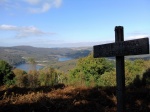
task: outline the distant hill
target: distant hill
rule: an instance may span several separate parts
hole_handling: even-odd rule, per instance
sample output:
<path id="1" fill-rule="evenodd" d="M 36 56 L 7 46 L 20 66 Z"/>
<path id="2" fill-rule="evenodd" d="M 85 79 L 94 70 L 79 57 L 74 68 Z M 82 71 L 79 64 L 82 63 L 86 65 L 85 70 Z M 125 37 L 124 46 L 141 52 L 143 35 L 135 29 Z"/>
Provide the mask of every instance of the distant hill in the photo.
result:
<path id="1" fill-rule="evenodd" d="M 28 58 L 34 58 L 36 61 L 41 62 L 57 62 L 59 57 L 69 57 L 74 59 L 78 59 L 78 58 L 87 56 L 90 52 L 91 54 L 92 49 L 90 48 L 40 48 L 29 46 L 16 46 L 12 47 L 0 47 L 0 60 L 4 60 L 8 62 L 13 65 L 25 62 Z"/>
<path id="2" fill-rule="evenodd" d="M 54 63 L 58 62 L 58 58 L 61 57 L 69 57 L 74 59 L 78 59 L 78 58 L 87 56 L 88 55 L 93 51 L 93 48 L 91 47 L 83 47 L 65 48 L 40 48 L 29 46 L 15 46 L 13 47 L 0 47 L 0 60 L 4 60 L 11 64 L 11 65 L 15 65 L 20 63 L 24 63 L 28 58 L 34 58 L 38 63 L 42 63 L 45 62 L 50 64 L 50 65 Z M 132 60 L 140 58 L 145 59 L 150 59 L 150 55 L 148 54 L 146 55 L 141 55 L 129 56 L 125 57 Z M 109 59 L 114 59 L 114 57 L 113 57 Z"/>

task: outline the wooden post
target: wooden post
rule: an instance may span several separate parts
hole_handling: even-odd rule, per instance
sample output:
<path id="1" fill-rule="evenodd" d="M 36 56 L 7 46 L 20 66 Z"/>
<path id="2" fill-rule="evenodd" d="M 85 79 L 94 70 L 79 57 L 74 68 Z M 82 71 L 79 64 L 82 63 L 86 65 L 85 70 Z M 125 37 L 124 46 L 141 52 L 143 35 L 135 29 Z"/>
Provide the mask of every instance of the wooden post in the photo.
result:
<path id="1" fill-rule="evenodd" d="M 145 54 L 149 54 L 149 38 L 136 39 L 134 40 L 124 41 L 123 27 L 121 26 L 116 26 L 115 29 L 115 43 L 104 44 L 102 45 L 97 45 L 93 47 L 94 53 L 94 58 L 106 57 L 110 57 L 115 56 L 116 58 L 116 75 L 117 89 L 116 94 L 117 92 L 117 112 L 124 112 L 126 111 L 125 106 L 125 69 L 124 56 L 133 55 Z"/>
<path id="2" fill-rule="evenodd" d="M 117 112 L 125 112 L 125 73 L 124 60 L 124 56 L 116 56 L 116 76 L 117 88 L 117 92 L 116 90 L 117 94 Z M 122 26 L 118 26 L 116 27 L 115 28 L 115 43 L 122 41 L 124 41 L 123 27 Z M 122 46 L 117 46 L 120 47 Z"/>

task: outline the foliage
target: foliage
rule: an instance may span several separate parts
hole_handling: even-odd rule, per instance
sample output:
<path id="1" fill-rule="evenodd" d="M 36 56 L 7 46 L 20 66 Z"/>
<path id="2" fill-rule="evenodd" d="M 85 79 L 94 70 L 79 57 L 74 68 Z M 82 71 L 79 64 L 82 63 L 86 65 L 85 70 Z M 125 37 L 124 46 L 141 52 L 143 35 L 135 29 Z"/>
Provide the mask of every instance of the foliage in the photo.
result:
<path id="1" fill-rule="evenodd" d="M 38 72 L 40 72 L 38 78 L 41 86 L 47 86 L 54 85 L 58 83 L 58 77 L 59 73 L 53 68 L 49 67 L 40 71 Z"/>
<path id="2" fill-rule="evenodd" d="M 147 72 L 144 72 L 142 80 L 142 84 L 145 86 L 149 86 L 150 84 L 150 68 L 145 71 Z"/>
<path id="3" fill-rule="evenodd" d="M 71 71 L 68 77 L 68 84 L 79 86 L 116 86 L 116 72 L 114 68 L 113 69 L 113 65 L 112 61 L 106 60 L 108 59 L 102 58 L 94 59 L 92 56 L 92 55 L 87 56 L 87 57 L 79 59 L 76 66 L 74 70 Z M 141 59 L 138 59 L 133 61 L 129 60 L 125 60 L 125 82 L 126 86 L 139 87 L 144 81 L 148 83 L 149 83 L 149 75 L 144 75 L 149 73 L 146 73 L 144 74 L 145 71 L 150 68 L 150 61 L 145 61 Z M 147 77 L 147 79 L 146 79 L 142 77 Z"/>
<path id="4" fill-rule="evenodd" d="M 141 80 L 143 76 L 144 71 L 146 70 L 145 65 L 146 61 L 140 59 L 138 60 L 132 61 L 126 60 L 125 65 L 125 77 L 126 81 L 125 79 L 126 85 L 132 85 L 130 84 L 134 82 L 132 81 L 136 81 L 134 80 L 137 79 Z"/>
<path id="5" fill-rule="evenodd" d="M 147 81 L 146 81 L 144 77 L 148 77 L 147 73 L 148 72 L 144 73 L 150 66 L 149 65 L 150 61 L 145 61 L 141 59 L 138 59 L 133 61 L 129 60 L 125 60 L 125 82 L 126 86 L 137 87 L 142 86 L 142 84 L 143 82 L 141 81 L 145 80 L 145 82 L 149 82 Z M 101 74 L 101 78 L 100 76 L 98 80 L 98 85 L 101 86 L 115 86 L 116 84 L 116 71 L 112 70 L 114 71 L 107 72 L 102 75 Z"/>
<path id="6" fill-rule="evenodd" d="M 90 54 L 90 55 L 84 58 L 82 58 L 78 60 L 77 65 L 74 70 L 73 69 L 70 73 L 69 81 L 70 79 L 71 84 L 76 83 L 82 85 L 83 85 L 83 83 L 88 86 L 90 86 L 92 82 L 94 84 L 92 85 L 97 85 L 97 80 L 100 76 L 106 72 L 111 72 L 109 71 L 113 70 L 113 64 L 108 61 L 107 59 L 103 58 L 96 58 L 98 59 L 93 58 L 92 54 Z"/>
<path id="7" fill-rule="evenodd" d="M 15 85 L 17 85 L 19 87 L 27 87 L 28 83 L 27 78 L 27 73 L 24 71 L 20 69 L 14 69 L 13 72 L 15 75 Z"/>
<path id="8" fill-rule="evenodd" d="M 36 88 L 40 86 L 51 86 L 55 85 L 59 83 L 63 83 L 68 85 L 79 86 L 93 86 L 91 87 L 98 86 L 116 86 L 116 72 L 114 66 L 114 62 L 116 61 L 111 61 L 105 58 L 93 58 L 92 53 L 88 56 L 83 58 L 78 59 L 76 66 L 76 67 L 67 74 L 59 71 L 54 68 L 50 67 L 45 67 L 44 69 L 37 71 L 34 69 L 31 70 L 27 73 L 24 71 L 18 69 L 14 69 L 12 73 L 12 68 L 9 64 L 4 61 L 0 61 L 0 78 L 1 76 L 0 83 L 3 84 L 7 84 L 9 85 L 15 83 L 19 87 L 27 87 Z M 125 60 L 125 80 L 126 86 L 137 87 L 141 86 L 142 85 L 147 85 L 150 83 L 149 78 L 150 61 L 145 61 L 141 59 L 137 59 L 139 60 L 129 61 L 131 60 Z M 35 60 L 31 57 L 30 61 L 33 65 L 35 64 Z M 68 66 L 72 66 L 72 63 L 68 62 Z M 15 80 L 12 80 L 14 76 L 13 76 L 15 73 Z M 61 66 L 65 66 L 64 63 L 61 64 Z"/>
<path id="9" fill-rule="evenodd" d="M 53 68 L 54 68 L 65 73 L 69 73 L 69 71 L 75 67 L 77 62 L 77 59 L 72 59 L 74 60 L 71 60 L 59 62 L 53 63 L 48 65 L 51 66 Z"/>
<path id="10" fill-rule="evenodd" d="M 27 73 L 23 71 L 18 69 L 14 69 L 13 72 L 15 75 L 15 84 L 19 87 L 12 87 L 7 90 L 1 89 L 1 96 L 2 100 L 0 102 L 0 107 L 3 112 L 3 110 L 7 111 L 10 109 L 16 110 L 17 107 L 20 110 L 34 111 L 38 110 L 45 111 L 54 110 L 58 111 L 60 109 L 62 112 L 62 105 L 67 107 L 63 107 L 64 111 L 76 111 L 73 109 L 81 110 L 81 106 L 84 112 L 88 110 L 91 111 L 94 109 L 94 111 L 112 111 L 112 112 L 116 111 L 116 88 L 112 86 L 116 86 L 116 72 L 113 65 L 112 61 L 106 60 L 108 59 L 102 58 L 94 59 L 91 54 L 87 57 L 79 59 L 77 64 L 75 68 L 69 74 L 65 74 L 51 67 L 47 67 L 43 69 L 38 71 L 32 70 Z M 145 112 L 149 111 L 148 103 L 149 105 L 150 75 L 150 61 L 146 61 L 139 59 L 133 61 L 125 60 L 125 69 L 126 95 L 128 96 L 126 100 L 128 106 L 127 111 L 137 111 L 139 110 Z M 6 71 L 11 73 L 11 66 L 7 67 L 2 67 L 6 64 L 2 63 L 0 69 L 1 74 L 3 69 L 7 75 Z M 77 86 L 90 86 L 90 88 L 84 87 L 80 87 L 76 88 L 69 85 Z M 64 83 L 68 85 L 66 87 L 62 84 L 64 86 L 59 85 L 58 83 Z M 13 83 L 11 81 L 6 82 L 5 84 Z M 94 87 L 98 85 L 100 87 Z M 5 79 L 4 77 L 0 79 Z M 2 76 L 0 73 L 0 77 Z"/>
<path id="11" fill-rule="evenodd" d="M 39 79 L 38 81 L 39 72 L 35 70 L 30 70 L 28 73 L 28 83 L 29 87 L 34 88 L 38 87 L 39 85 Z"/>
<path id="12" fill-rule="evenodd" d="M 138 87 L 142 85 L 142 81 L 144 76 L 143 74 L 146 70 L 148 66 L 147 65 L 148 62 L 141 59 L 137 59 L 139 60 L 129 61 L 131 60 L 125 60 L 125 82 L 126 86 Z M 108 72 L 104 73 L 106 74 L 101 75 L 101 76 L 98 80 L 99 84 L 98 82 L 98 85 L 103 86 L 116 86 L 116 71 L 112 71 Z"/>
<path id="13" fill-rule="evenodd" d="M 46 68 L 38 71 L 34 70 L 30 70 L 27 74 L 25 71 L 18 69 L 14 69 L 13 72 L 15 75 L 15 85 L 19 87 L 35 88 L 39 87 L 40 86 L 51 86 L 55 85 L 59 83 L 66 82 L 66 78 L 64 74 L 60 72 L 59 72 L 53 68 L 49 67 Z"/>
<path id="14" fill-rule="evenodd" d="M 0 112 L 52 112 L 117 112 L 116 104 L 117 104 L 116 88 L 114 87 L 88 87 L 90 88 L 84 87 L 71 87 L 73 86 L 60 87 L 59 84 L 56 88 L 54 87 L 40 87 L 33 90 L 34 89 L 24 88 L 12 87 L 8 89 L 1 87 L 0 88 L 0 99 L 1 97 L 0 104 Z M 150 100 L 149 102 L 150 97 L 149 93 L 150 89 L 150 87 L 144 87 L 131 89 L 127 87 L 126 88 L 126 106 L 127 104 L 126 112 L 149 112 L 150 108 L 149 107 Z"/>
<path id="15" fill-rule="evenodd" d="M 98 86 L 116 86 L 116 73 L 113 69 L 113 71 L 107 72 L 99 77 L 98 82 Z"/>
<path id="16" fill-rule="evenodd" d="M 14 83 L 14 79 L 13 81 L 14 76 L 13 72 L 10 70 L 12 70 L 12 66 L 11 66 L 6 62 L 2 60 L 0 60 L 0 84 L 3 84 L 10 85 Z"/>

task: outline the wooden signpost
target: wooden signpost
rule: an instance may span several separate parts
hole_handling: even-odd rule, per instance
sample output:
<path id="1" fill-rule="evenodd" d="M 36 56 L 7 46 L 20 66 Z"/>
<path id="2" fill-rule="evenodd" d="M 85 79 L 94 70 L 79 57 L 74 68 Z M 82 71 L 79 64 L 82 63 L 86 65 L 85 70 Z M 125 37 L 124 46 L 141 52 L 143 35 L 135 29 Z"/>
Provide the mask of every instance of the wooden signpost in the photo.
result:
<path id="1" fill-rule="evenodd" d="M 94 46 L 93 51 L 94 49 L 94 58 L 106 57 L 110 57 L 115 56 L 116 58 L 116 73 L 117 91 L 117 112 L 125 112 L 125 77 L 124 56 L 131 55 L 148 54 L 149 54 L 149 39 L 147 38 L 138 39 L 126 41 L 124 41 L 123 27 L 121 26 L 116 26 L 115 29 L 115 43 L 111 43 L 107 44 L 99 45 Z"/>

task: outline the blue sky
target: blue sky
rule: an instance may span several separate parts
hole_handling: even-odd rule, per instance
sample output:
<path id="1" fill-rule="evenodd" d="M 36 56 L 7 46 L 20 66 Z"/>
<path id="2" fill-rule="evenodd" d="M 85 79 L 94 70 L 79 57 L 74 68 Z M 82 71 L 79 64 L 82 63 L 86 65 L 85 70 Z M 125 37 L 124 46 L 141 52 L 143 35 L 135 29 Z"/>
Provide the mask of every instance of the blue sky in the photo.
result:
<path id="1" fill-rule="evenodd" d="M 124 36 L 125 40 L 133 39 L 137 38 L 150 37 L 150 0 L 0 0 L 0 46 L 9 46 L 28 45 L 38 47 L 72 47 L 91 46 L 102 43 L 111 42 L 115 40 L 115 34 L 114 30 L 115 26 L 124 26 Z"/>

